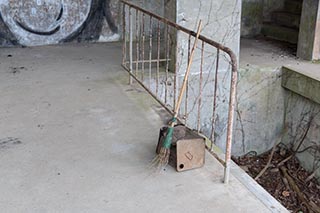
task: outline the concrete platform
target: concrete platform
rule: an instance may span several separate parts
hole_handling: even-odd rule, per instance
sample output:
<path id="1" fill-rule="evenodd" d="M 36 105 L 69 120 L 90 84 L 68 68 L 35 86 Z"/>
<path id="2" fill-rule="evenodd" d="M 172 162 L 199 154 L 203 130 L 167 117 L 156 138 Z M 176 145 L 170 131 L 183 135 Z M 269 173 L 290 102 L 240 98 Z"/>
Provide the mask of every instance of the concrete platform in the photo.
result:
<path id="1" fill-rule="evenodd" d="M 162 108 L 140 88 L 126 85 L 127 75 L 120 66 L 121 47 L 117 44 L 91 44 L 89 45 L 77 45 L 15 49 L 1 49 L 0 55 L 0 208 L 2 213 L 87 212 L 239 212 L 274 212 L 286 211 L 282 208 L 275 206 L 268 207 L 233 176 L 229 185 L 221 184 L 223 172 L 222 166 L 208 154 L 205 168 L 177 174 L 171 167 L 159 175 L 154 173 L 147 167 L 153 157 L 159 129 L 166 115 Z"/>

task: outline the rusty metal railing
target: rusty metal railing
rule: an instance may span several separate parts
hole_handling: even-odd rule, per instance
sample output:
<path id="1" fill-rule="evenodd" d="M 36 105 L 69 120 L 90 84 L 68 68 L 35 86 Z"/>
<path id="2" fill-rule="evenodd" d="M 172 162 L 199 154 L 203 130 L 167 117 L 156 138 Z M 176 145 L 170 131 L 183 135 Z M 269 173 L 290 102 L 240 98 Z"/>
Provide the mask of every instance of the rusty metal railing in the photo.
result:
<path id="1" fill-rule="evenodd" d="M 175 106 L 180 83 L 185 70 L 185 66 L 189 59 L 191 46 L 196 37 L 196 33 L 167 19 L 153 13 L 126 1 L 122 1 L 123 8 L 123 58 L 122 65 L 130 74 L 130 83 L 134 83 L 133 79 L 143 87 L 165 108 L 172 113 Z M 188 82 L 186 94 L 184 98 L 184 107 L 180 110 L 179 115 L 180 121 L 187 125 L 190 129 L 195 129 L 200 133 L 204 133 L 213 143 L 223 136 L 226 141 L 226 149 L 224 161 L 216 155 L 213 155 L 224 165 L 224 182 L 229 183 L 231 159 L 231 151 L 233 131 L 234 115 L 236 99 L 237 67 L 237 58 L 231 49 L 200 34 L 199 40 L 200 44 L 197 48 L 197 57 L 192 68 L 192 76 Z M 177 41 L 180 39 L 185 39 L 187 44 L 184 48 L 177 47 Z M 224 123 L 219 115 L 225 114 L 228 112 Z M 213 145 L 211 145 L 208 149 L 212 149 Z"/>

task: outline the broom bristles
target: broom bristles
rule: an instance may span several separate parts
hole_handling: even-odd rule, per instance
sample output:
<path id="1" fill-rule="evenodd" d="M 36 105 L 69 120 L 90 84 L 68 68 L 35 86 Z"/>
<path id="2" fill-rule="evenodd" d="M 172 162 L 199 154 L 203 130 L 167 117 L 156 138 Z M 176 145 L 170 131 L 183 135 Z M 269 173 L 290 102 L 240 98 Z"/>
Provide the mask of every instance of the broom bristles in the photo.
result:
<path id="1" fill-rule="evenodd" d="M 170 153 L 170 149 L 168 148 L 161 147 L 159 154 L 159 160 L 160 162 L 158 163 L 164 167 L 168 165 L 169 161 Z"/>
<path id="2" fill-rule="evenodd" d="M 156 167 L 158 171 L 165 168 L 168 165 L 170 156 L 170 150 L 172 142 L 173 133 L 174 129 L 174 123 L 176 120 L 176 118 L 174 117 L 170 126 L 168 127 L 167 132 L 158 154 L 156 156 L 151 163 L 151 166 Z"/>
<path id="3" fill-rule="evenodd" d="M 163 147 L 162 146 L 159 152 L 156 156 L 152 161 L 151 163 L 151 167 L 154 167 L 159 171 L 163 169 L 168 165 L 169 161 L 170 153 L 170 149 Z"/>

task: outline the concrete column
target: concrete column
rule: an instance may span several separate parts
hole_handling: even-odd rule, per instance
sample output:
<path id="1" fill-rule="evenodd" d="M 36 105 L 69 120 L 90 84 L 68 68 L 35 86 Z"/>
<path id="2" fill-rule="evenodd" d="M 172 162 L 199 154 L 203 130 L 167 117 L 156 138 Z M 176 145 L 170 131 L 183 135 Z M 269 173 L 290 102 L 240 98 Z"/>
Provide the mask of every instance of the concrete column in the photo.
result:
<path id="1" fill-rule="evenodd" d="M 230 48 L 239 56 L 240 41 L 241 9 L 241 0 L 200 0 L 196 1 L 184 0 L 165 0 L 165 16 L 171 20 L 189 29 L 196 31 L 198 22 L 201 19 L 203 23 L 203 28 L 201 34 Z M 188 37 L 181 33 L 177 33 L 176 38 L 178 50 L 181 54 L 179 55 L 187 56 L 187 49 L 186 44 Z"/>
<path id="2" fill-rule="evenodd" d="M 307 60 L 320 60 L 320 5 L 319 0 L 304 0 L 303 3 L 302 13 L 301 18 L 299 38 L 297 56 Z"/>
<path id="3" fill-rule="evenodd" d="M 203 22 L 201 34 L 232 49 L 239 59 L 240 37 L 241 13 L 241 0 L 199 0 L 195 1 L 187 0 L 165 0 L 165 16 L 175 22 L 191 30 L 196 31 L 198 26 L 199 20 Z M 213 91 L 217 54 L 217 49 L 206 44 L 203 59 L 203 66 L 201 66 L 202 56 L 201 51 L 202 43 L 199 41 L 193 60 L 188 87 L 190 92 L 188 98 L 187 104 L 183 104 L 181 111 L 188 114 L 188 126 L 197 129 L 197 110 L 193 110 L 191 114 L 190 109 L 196 109 L 197 97 L 200 92 L 199 85 L 200 77 L 199 73 L 203 71 L 203 84 L 201 90 L 203 97 L 201 111 L 201 131 L 209 136 L 212 127 Z M 220 50 L 219 56 L 218 87 L 218 99 L 216 115 L 216 134 L 215 143 L 223 149 L 225 148 L 226 130 L 228 115 L 228 104 L 231 74 L 230 58 Z M 175 51 L 171 56 L 176 65 L 178 86 L 180 86 L 187 67 L 188 59 L 188 52 L 192 47 L 194 40 L 192 37 L 189 45 L 189 35 L 182 32 L 173 32 L 172 37 L 174 41 L 172 46 L 176 46 Z"/>

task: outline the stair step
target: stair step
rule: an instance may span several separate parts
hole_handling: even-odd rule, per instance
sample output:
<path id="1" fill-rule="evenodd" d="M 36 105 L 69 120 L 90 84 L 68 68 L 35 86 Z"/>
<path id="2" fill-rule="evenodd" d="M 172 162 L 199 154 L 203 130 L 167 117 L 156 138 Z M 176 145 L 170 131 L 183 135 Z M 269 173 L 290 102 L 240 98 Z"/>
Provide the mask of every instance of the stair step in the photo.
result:
<path id="1" fill-rule="evenodd" d="M 293 44 L 297 44 L 298 41 L 299 31 L 298 29 L 290 28 L 282 26 L 277 25 L 272 23 L 264 23 L 261 33 L 265 36 L 276 40 L 288 42 Z"/>
<path id="2" fill-rule="evenodd" d="M 272 13 L 272 21 L 277 24 L 279 25 L 288 27 L 293 28 L 299 28 L 301 15 L 299 14 L 295 14 L 283 11 L 277 11 Z"/>
<path id="3" fill-rule="evenodd" d="M 284 6 L 285 4 L 284 10 L 288 12 L 297 14 L 301 14 L 302 8 L 302 1 L 300 0 L 286 0 Z"/>

